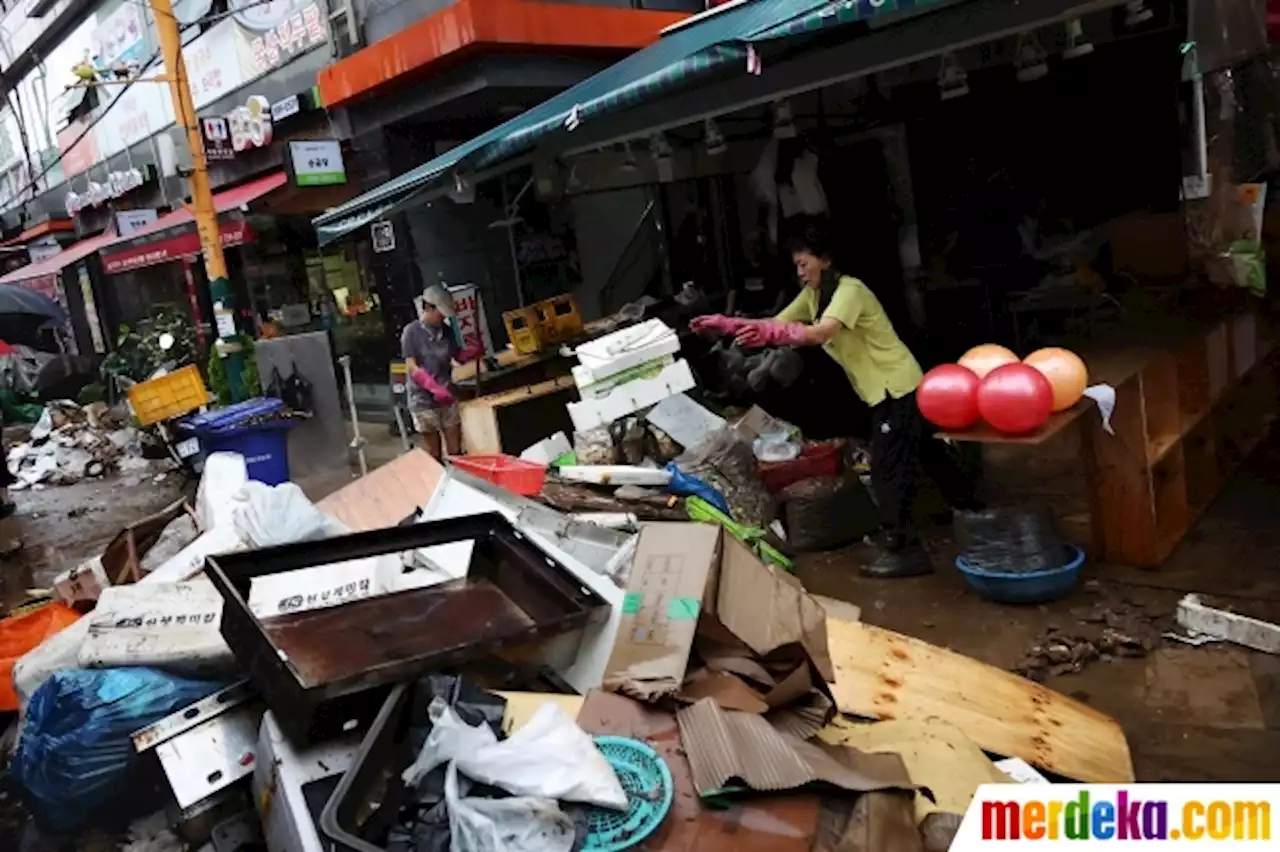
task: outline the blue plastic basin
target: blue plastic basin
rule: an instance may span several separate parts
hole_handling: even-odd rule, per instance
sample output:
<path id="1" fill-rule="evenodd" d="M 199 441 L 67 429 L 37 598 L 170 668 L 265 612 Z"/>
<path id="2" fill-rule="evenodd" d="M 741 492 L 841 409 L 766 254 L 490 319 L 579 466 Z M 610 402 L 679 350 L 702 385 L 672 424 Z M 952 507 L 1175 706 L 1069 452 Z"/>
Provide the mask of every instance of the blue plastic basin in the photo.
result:
<path id="1" fill-rule="evenodd" d="M 955 565 L 962 572 L 970 586 L 980 595 L 989 600 L 1004 603 L 1042 603 L 1060 599 L 1068 594 L 1076 584 L 1086 555 L 1080 548 L 1068 544 L 1068 550 L 1073 556 L 1059 568 L 1024 573 L 1014 572 L 989 572 L 976 568 L 961 555 L 956 558 Z"/>

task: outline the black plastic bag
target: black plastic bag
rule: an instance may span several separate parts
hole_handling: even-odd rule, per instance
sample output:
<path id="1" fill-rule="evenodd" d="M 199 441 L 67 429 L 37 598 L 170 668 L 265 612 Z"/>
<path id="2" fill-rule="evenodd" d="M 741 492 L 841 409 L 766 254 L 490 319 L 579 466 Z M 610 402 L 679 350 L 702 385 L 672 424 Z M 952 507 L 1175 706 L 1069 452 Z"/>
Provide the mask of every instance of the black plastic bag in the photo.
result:
<path id="1" fill-rule="evenodd" d="M 978 571 L 1002 573 L 1028 573 L 1062 567 L 1067 561 L 1067 547 L 1057 530 L 1049 512 L 1043 507 L 1029 508 L 1007 507 L 971 512 L 957 512 L 955 516 L 956 538 L 960 554 Z"/>
<path id="2" fill-rule="evenodd" d="M 287 406 L 295 411 L 309 413 L 313 411 L 313 384 L 300 374 L 295 362 L 291 376 L 284 381 L 281 398 Z"/>

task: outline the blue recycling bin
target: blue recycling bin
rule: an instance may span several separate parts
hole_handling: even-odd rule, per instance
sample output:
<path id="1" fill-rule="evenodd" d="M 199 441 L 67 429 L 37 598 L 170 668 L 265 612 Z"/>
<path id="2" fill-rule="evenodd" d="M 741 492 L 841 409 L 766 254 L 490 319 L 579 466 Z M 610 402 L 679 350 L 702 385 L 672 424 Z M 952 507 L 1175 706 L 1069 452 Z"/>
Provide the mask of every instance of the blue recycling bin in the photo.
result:
<path id="1" fill-rule="evenodd" d="M 284 403 L 278 398 L 263 397 L 248 400 L 223 408 L 190 416 L 181 421 L 181 427 L 199 438 L 202 452 L 206 457 L 215 452 L 232 452 L 244 456 L 248 478 L 269 485 L 276 485 L 290 480 L 287 447 L 288 432 L 297 422 L 287 418 L 272 419 L 265 422 L 252 422 L 256 419 L 277 416 L 284 407 Z"/>

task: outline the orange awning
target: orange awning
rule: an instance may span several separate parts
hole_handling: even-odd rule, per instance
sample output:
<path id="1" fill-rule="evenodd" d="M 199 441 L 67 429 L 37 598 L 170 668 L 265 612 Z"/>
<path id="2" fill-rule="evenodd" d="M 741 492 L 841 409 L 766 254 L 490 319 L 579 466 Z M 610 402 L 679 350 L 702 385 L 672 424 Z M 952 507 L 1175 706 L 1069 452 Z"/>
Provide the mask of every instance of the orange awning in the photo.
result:
<path id="1" fill-rule="evenodd" d="M 536 2 L 529 0 L 462 0 L 321 70 L 317 76 L 323 104 L 327 109 L 373 92 L 400 77 L 425 68 L 465 49 L 481 46 L 637 50 L 655 41 L 662 29 L 689 16 L 685 13 L 656 11 L 602 6 Z"/>

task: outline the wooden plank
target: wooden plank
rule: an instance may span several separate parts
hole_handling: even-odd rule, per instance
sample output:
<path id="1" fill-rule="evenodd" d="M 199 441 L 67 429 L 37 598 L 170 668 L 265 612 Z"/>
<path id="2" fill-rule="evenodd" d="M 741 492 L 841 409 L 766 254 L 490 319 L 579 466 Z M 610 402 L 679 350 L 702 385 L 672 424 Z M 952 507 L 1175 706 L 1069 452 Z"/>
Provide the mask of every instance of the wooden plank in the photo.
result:
<path id="1" fill-rule="evenodd" d="M 1128 783 L 1134 780 L 1132 762 L 1123 731 L 1113 719 L 1048 688 L 926 642 L 870 625 L 827 619 L 828 642 L 836 673 L 833 693 L 840 711 L 874 719 L 942 719 L 959 728 L 983 749 L 1000 755 L 1020 757 L 1033 765 L 1081 781 L 1093 783 Z"/>
<path id="2" fill-rule="evenodd" d="M 353 532 L 393 527 L 429 501 L 443 473 L 443 467 L 423 449 L 414 449 L 338 490 L 318 503 L 318 508 L 347 525 Z"/>
<path id="3" fill-rule="evenodd" d="M 1011 436 L 1001 434 L 984 422 L 980 422 L 969 429 L 936 433 L 936 437 L 950 440 L 999 444 L 1012 444 L 1033 445 L 1042 444 L 1076 421 L 1079 417 L 1087 412 L 1096 411 L 1096 405 L 1091 399 L 1083 399 L 1074 406 L 1064 411 L 1052 414 L 1041 428 L 1029 434 Z"/>

